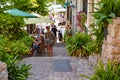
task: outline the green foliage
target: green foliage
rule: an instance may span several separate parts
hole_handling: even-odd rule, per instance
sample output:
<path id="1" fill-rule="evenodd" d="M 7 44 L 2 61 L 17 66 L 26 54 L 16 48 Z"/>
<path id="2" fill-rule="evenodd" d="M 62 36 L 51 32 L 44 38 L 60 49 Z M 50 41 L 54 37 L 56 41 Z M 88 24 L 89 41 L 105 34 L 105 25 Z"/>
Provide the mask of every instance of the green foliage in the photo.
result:
<path id="1" fill-rule="evenodd" d="M 119 17 L 120 15 L 120 9 L 119 11 L 120 6 L 118 5 L 120 5 L 120 1 L 118 0 L 102 0 L 97 4 L 99 5 L 99 9 L 97 8 L 96 7 L 97 10 L 94 14 L 95 19 L 97 19 L 97 24 L 99 24 L 99 22 L 103 22 L 104 25 L 104 23 L 107 24 L 112 21 L 110 19 L 117 17 Z"/>
<path id="2" fill-rule="evenodd" d="M 79 33 L 75 34 L 75 35 L 68 38 L 65 39 L 67 39 L 66 42 L 66 47 L 68 50 L 68 54 L 72 56 L 76 56 L 76 53 L 78 57 L 80 55 L 83 56 L 87 56 L 94 53 L 96 51 L 94 49 L 96 45 L 95 43 L 88 34 L 84 33 Z"/>
<path id="3" fill-rule="evenodd" d="M 20 57 L 16 56 L 14 58 L 14 56 L 7 53 L 0 53 L 0 60 L 6 63 L 7 63 L 8 77 L 9 80 L 27 80 L 27 77 L 30 75 L 29 70 L 31 69 L 31 65 L 27 65 L 22 62 L 19 62 L 18 59 Z"/>
<path id="4" fill-rule="evenodd" d="M 56 3 L 61 4 L 63 5 L 65 1 L 66 0 L 56 0 L 56 2 Z M 46 0 L 49 2 L 54 2 L 55 0 Z"/>
<path id="5" fill-rule="evenodd" d="M 120 69 L 120 64 L 114 65 L 116 64 L 114 64 L 109 61 L 107 65 L 105 67 L 104 64 L 102 62 L 98 62 L 100 63 L 95 67 L 95 71 L 92 77 L 90 77 L 83 75 L 85 77 L 89 79 L 90 80 L 120 80 L 120 71 L 119 73 Z"/>
<path id="6" fill-rule="evenodd" d="M 104 0 L 102 0 L 98 3 L 99 7 L 99 8 L 97 12 L 103 13 L 105 15 L 111 17 L 119 17 L 120 16 L 120 12 L 119 14 L 120 11 L 119 8 L 120 8 L 119 4 L 120 6 L 120 1 L 118 0 L 106 0 L 108 1 Z"/>
<path id="7" fill-rule="evenodd" d="M 18 17 L 12 16 L 8 14 L 2 13 L 0 13 L 0 19 L 1 17 L 0 22 L 0 34 L 3 34 L 5 38 L 6 37 L 9 37 L 10 41 L 12 39 L 17 39 L 18 37 L 18 39 L 24 36 L 25 33 L 24 30 L 21 29 L 22 26 L 24 26 L 24 22 L 22 17 Z"/>
<path id="8" fill-rule="evenodd" d="M 8 53 L 15 56 L 16 55 L 23 56 L 24 54 L 28 54 L 30 49 L 30 47 L 32 43 L 32 39 L 28 36 L 24 36 L 24 37 L 18 40 L 15 40 L 9 41 L 9 39 L 1 37 L 0 38 L 1 38 L 0 41 L 1 46 L 0 51 L 0 53 Z"/>
<path id="9" fill-rule="evenodd" d="M 2 34 L 0 34 L 0 60 L 6 63 L 7 63 L 8 69 L 7 67 L 8 71 L 9 80 L 26 80 L 29 75 L 29 72 L 28 72 L 30 69 L 31 68 L 30 65 L 20 64 L 19 65 L 18 61 L 21 57 L 22 55 L 27 54 L 28 54 L 30 46 L 31 42 L 32 44 L 32 40 L 26 33 L 26 35 L 24 34 L 23 36 L 24 31 L 21 30 L 21 33 L 19 32 L 14 35 L 13 33 L 17 32 L 15 31 L 16 32 L 12 31 L 14 32 L 11 31 L 8 35 L 8 33 L 7 29 L 8 31 L 10 29 L 6 27 L 6 29 L 4 28 L 1 28 L 1 30 L 3 30 L 4 29 L 5 31 L 1 31 Z M 17 57 L 15 56 L 18 55 Z"/>
<path id="10" fill-rule="evenodd" d="M 92 54 L 97 53 L 96 47 L 97 45 L 95 40 L 91 40 L 87 42 L 85 46 L 83 46 L 84 49 L 89 53 L 91 53 L 88 55 Z"/>
<path id="11" fill-rule="evenodd" d="M 100 7 L 99 8 L 95 8 L 96 10 L 97 11 L 93 12 L 93 15 L 96 20 L 96 23 L 95 21 L 93 28 L 92 26 L 93 30 L 94 31 L 92 31 L 94 36 L 96 36 L 96 42 L 97 46 L 96 47 L 99 53 L 100 53 L 101 48 L 103 40 L 105 35 L 104 34 L 104 29 L 103 31 L 104 27 L 107 27 L 109 23 L 111 23 L 113 18 L 118 17 L 120 16 L 120 5 L 119 7 L 120 3 L 120 0 L 100 0 L 100 2 L 96 4 Z"/>
<path id="12" fill-rule="evenodd" d="M 96 45 L 95 51 L 96 49 L 96 53 L 100 53 L 102 44 L 103 44 L 104 35 L 103 31 L 103 27 L 102 26 L 98 26 L 100 27 L 98 28 L 92 26 L 92 36 L 95 36 L 96 37 L 95 41 Z"/>
<path id="13" fill-rule="evenodd" d="M 100 7 L 98 8 L 94 8 L 98 10 L 94 12 L 93 15 L 96 20 L 96 25 L 99 26 L 103 26 L 101 27 L 107 26 L 107 24 L 112 22 L 112 18 L 119 17 L 120 17 L 120 5 L 119 7 L 120 3 L 120 0 L 101 0 L 97 5 Z"/>
<path id="14" fill-rule="evenodd" d="M 45 0 L 1 0 L 0 2 L 0 6 L 1 4 L 5 6 L 2 8 L 0 8 L 1 13 L 2 12 L 12 8 L 16 8 L 21 10 L 24 11 L 32 13 L 31 12 L 39 13 L 41 15 L 47 15 L 48 14 L 47 5 L 47 1 Z M 12 5 L 6 5 L 6 3 L 10 3 Z"/>
<path id="15" fill-rule="evenodd" d="M 28 36 L 28 33 L 24 30 L 22 28 L 24 25 L 23 18 L 21 17 L 12 16 L 8 14 L 4 13 L 0 13 L 0 19 L 1 17 L 0 22 L 0 35 L 1 33 L 0 38 L 0 45 L 1 43 L 0 53 L 4 53 L 3 52 L 15 55 L 18 55 L 18 53 L 20 57 L 21 56 L 24 54 L 28 54 L 29 50 L 29 46 L 30 47 L 32 43 L 32 39 Z"/>
<path id="16" fill-rule="evenodd" d="M 0 3 L 1 7 L 0 5 L 0 60 L 6 63 L 7 63 L 9 76 L 9 80 L 27 80 L 27 78 L 29 75 L 29 71 L 31 67 L 30 65 L 26 65 L 22 63 L 19 62 L 19 58 L 20 60 L 22 55 L 23 56 L 24 54 L 28 54 L 30 46 L 31 46 L 32 42 L 32 40 L 27 33 L 23 28 L 25 24 L 24 25 L 23 17 L 19 17 L 10 15 L 4 12 L 5 11 L 12 8 L 17 8 L 22 10 L 25 9 L 27 9 L 23 11 L 26 11 L 31 12 L 28 6 L 29 2 L 29 0 L 1 0 Z M 6 4 L 8 2 L 12 5 L 6 5 Z"/>

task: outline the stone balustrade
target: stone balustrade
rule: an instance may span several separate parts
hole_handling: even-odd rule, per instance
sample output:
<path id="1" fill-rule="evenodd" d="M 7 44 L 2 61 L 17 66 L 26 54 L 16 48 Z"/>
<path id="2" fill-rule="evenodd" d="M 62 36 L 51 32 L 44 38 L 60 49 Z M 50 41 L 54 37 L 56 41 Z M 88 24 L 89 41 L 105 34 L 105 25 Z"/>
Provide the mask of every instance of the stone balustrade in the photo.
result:
<path id="1" fill-rule="evenodd" d="M 0 80 L 8 80 L 8 75 L 7 68 L 7 64 L 3 62 L 0 61 Z"/>

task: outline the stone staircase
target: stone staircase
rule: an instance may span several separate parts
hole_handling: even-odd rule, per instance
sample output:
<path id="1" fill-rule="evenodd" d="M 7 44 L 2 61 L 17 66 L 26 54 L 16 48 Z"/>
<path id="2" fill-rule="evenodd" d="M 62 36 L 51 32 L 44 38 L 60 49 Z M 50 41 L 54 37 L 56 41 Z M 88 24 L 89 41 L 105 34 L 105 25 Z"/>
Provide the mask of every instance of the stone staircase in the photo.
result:
<path id="1" fill-rule="evenodd" d="M 63 43 L 57 43 L 53 46 L 56 47 L 65 47 L 65 44 Z"/>
<path id="2" fill-rule="evenodd" d="M 32 66 L 31 70 L 30 71 L 31 75 L 29 76 L 27 80 L 88 80 L 80 76 L 80 74 L 84 74 L 90 76 L 93 74 L 93 68 L 90 64 L 88 60 L 88 58 L 82 58 L 78 57 L 80 58 L 72 57 L 68 56 L 67 53 L 66 49 L 64 47 L 64 43 L 61 44 L 59 43 L 55 45 L 53 49 L 53 57 L 47 57 L 47 55 L 46 55 L 43 57 L 38 56 L 40 57 L 33 56 L 35 57 L 29 57 L 24 59 L 26 64 L 31 64 Z"/>
<path id="3" fill-rule="evenodd" d="M 79 80 L 83 78 L 79 75 L 81 74 L 84 74 L 90 76 L 93 74 L 93 67 L 91 67 L 91 65 L 89 63 L 88 59 L 84 58 L 68 57 L 31 57 L 24 59 L 26 60 L 26 64 L 30 64 L 32 65 L 32 69 L 30 70 L 31 74 L 31 76 L 29 76 L 27 80 Z M 60 61 L 58 62 L 60 63 L 58 64 L 57 62 L 55 61 Z M 64 62 L 60 62 L 61 61 L 62 61 Z M 66 69 L 68 70 L 63 70 Z M 85 80 L 84 78 L 83 80 Z"/>

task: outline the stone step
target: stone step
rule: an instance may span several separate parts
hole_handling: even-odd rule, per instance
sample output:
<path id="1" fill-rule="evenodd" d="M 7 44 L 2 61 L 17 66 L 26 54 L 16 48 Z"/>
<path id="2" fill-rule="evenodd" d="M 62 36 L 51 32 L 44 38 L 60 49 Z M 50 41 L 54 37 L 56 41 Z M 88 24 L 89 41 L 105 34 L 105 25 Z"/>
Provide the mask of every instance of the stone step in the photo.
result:
<path id="1" fill-rule="evenodd" d="M 93 68 L 89 63 L 88 59 L 87 58 L 83 58 L 69 57 L 63 57 L 56 56 L 52 57 L 31 57 L 23 59 L 27 62 L 24 63 L 29 64 L 33 65 L 32 66 L 32 69 L 30 71 L 32 75 L 28 77 L 28 79 L 26 80 L 78 80 L 82 78 L 80 75 L 81 74 L 85 74 L 89 76 L 91 76 L 93 73 Z M 59 68 L 62 67 L 64 68 Z M 63 63 L 63 67 L 62 65 Z M 65 70 L 66 69 L 68 70 Z"/>
<path id="2" fill-rule="evenodd" d="M 61 42 L 62 43 L 57 43 L 53 46 L 56 47 L 65 47 L 65 43 Z"/>

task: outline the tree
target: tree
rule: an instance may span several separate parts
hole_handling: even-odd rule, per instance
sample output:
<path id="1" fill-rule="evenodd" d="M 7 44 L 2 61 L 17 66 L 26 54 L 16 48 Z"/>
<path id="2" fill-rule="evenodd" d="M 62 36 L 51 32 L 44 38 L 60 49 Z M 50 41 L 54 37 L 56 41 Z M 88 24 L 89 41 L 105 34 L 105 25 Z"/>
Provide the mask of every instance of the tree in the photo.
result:
<path id="1" fill-rule="evenodd" d="M 14 1 L 14 7 L 27 12 L 34 12 L 44 16 L 45 14 L 46 16 L 48 12 L 47 7 L 46 0 L 19 0 L 21 1 L 17 0 L 19 1 L 15 0 Z"/>
<path id="2" fill-rule="evenodd" d="M 63 5 L 65 1 L 65 0 L 48 0 L 48 2 L 55 2 L 56 1 L 56 3 L 61 4 Z"/>
<path id="3" fill-rule="evenodd" d="M 27 80 L 27 78 L 29 75 L 29 73 L 30 67 L 24 64 L 17 64 L 19 63 L 19 59 L 25 54 L 28 54 L 30 46 L 32 41 L 31 39 L 22 27 L 24 26 L 23 17 L 13 16 L 7 13 L 5 13 L 5 11 L 15 7 L 15 3 L 21 1 L 26 1 L 24 0 L 0 0 L 0 61 L 3 61 L 7 63 L 8 77 L 9 80 Z M 15 1 L 17 2 L 14 2 Z"/>
<path id="4" fill-rule="evenodd" d="M 45 0 L 8 0 L 10 1 L 6 0 L 2 0 L 1 2 L 0 0 L 0 5 L 3 5 L 1 6 L 0 7 L 0 12 L 13 8 L 15 8 L 19 9 L 23 11 L 30 12 L 35 12 L 40 14 L 41 15 L 47 15 L 48 12 L 47 7 L 47 1 Z"/>
<path id="5" fill-rule="evenodd" d="M 57 0 L 57 4 L 58 3 L 63 5 L 65 1 L 66 0 Z"/>

